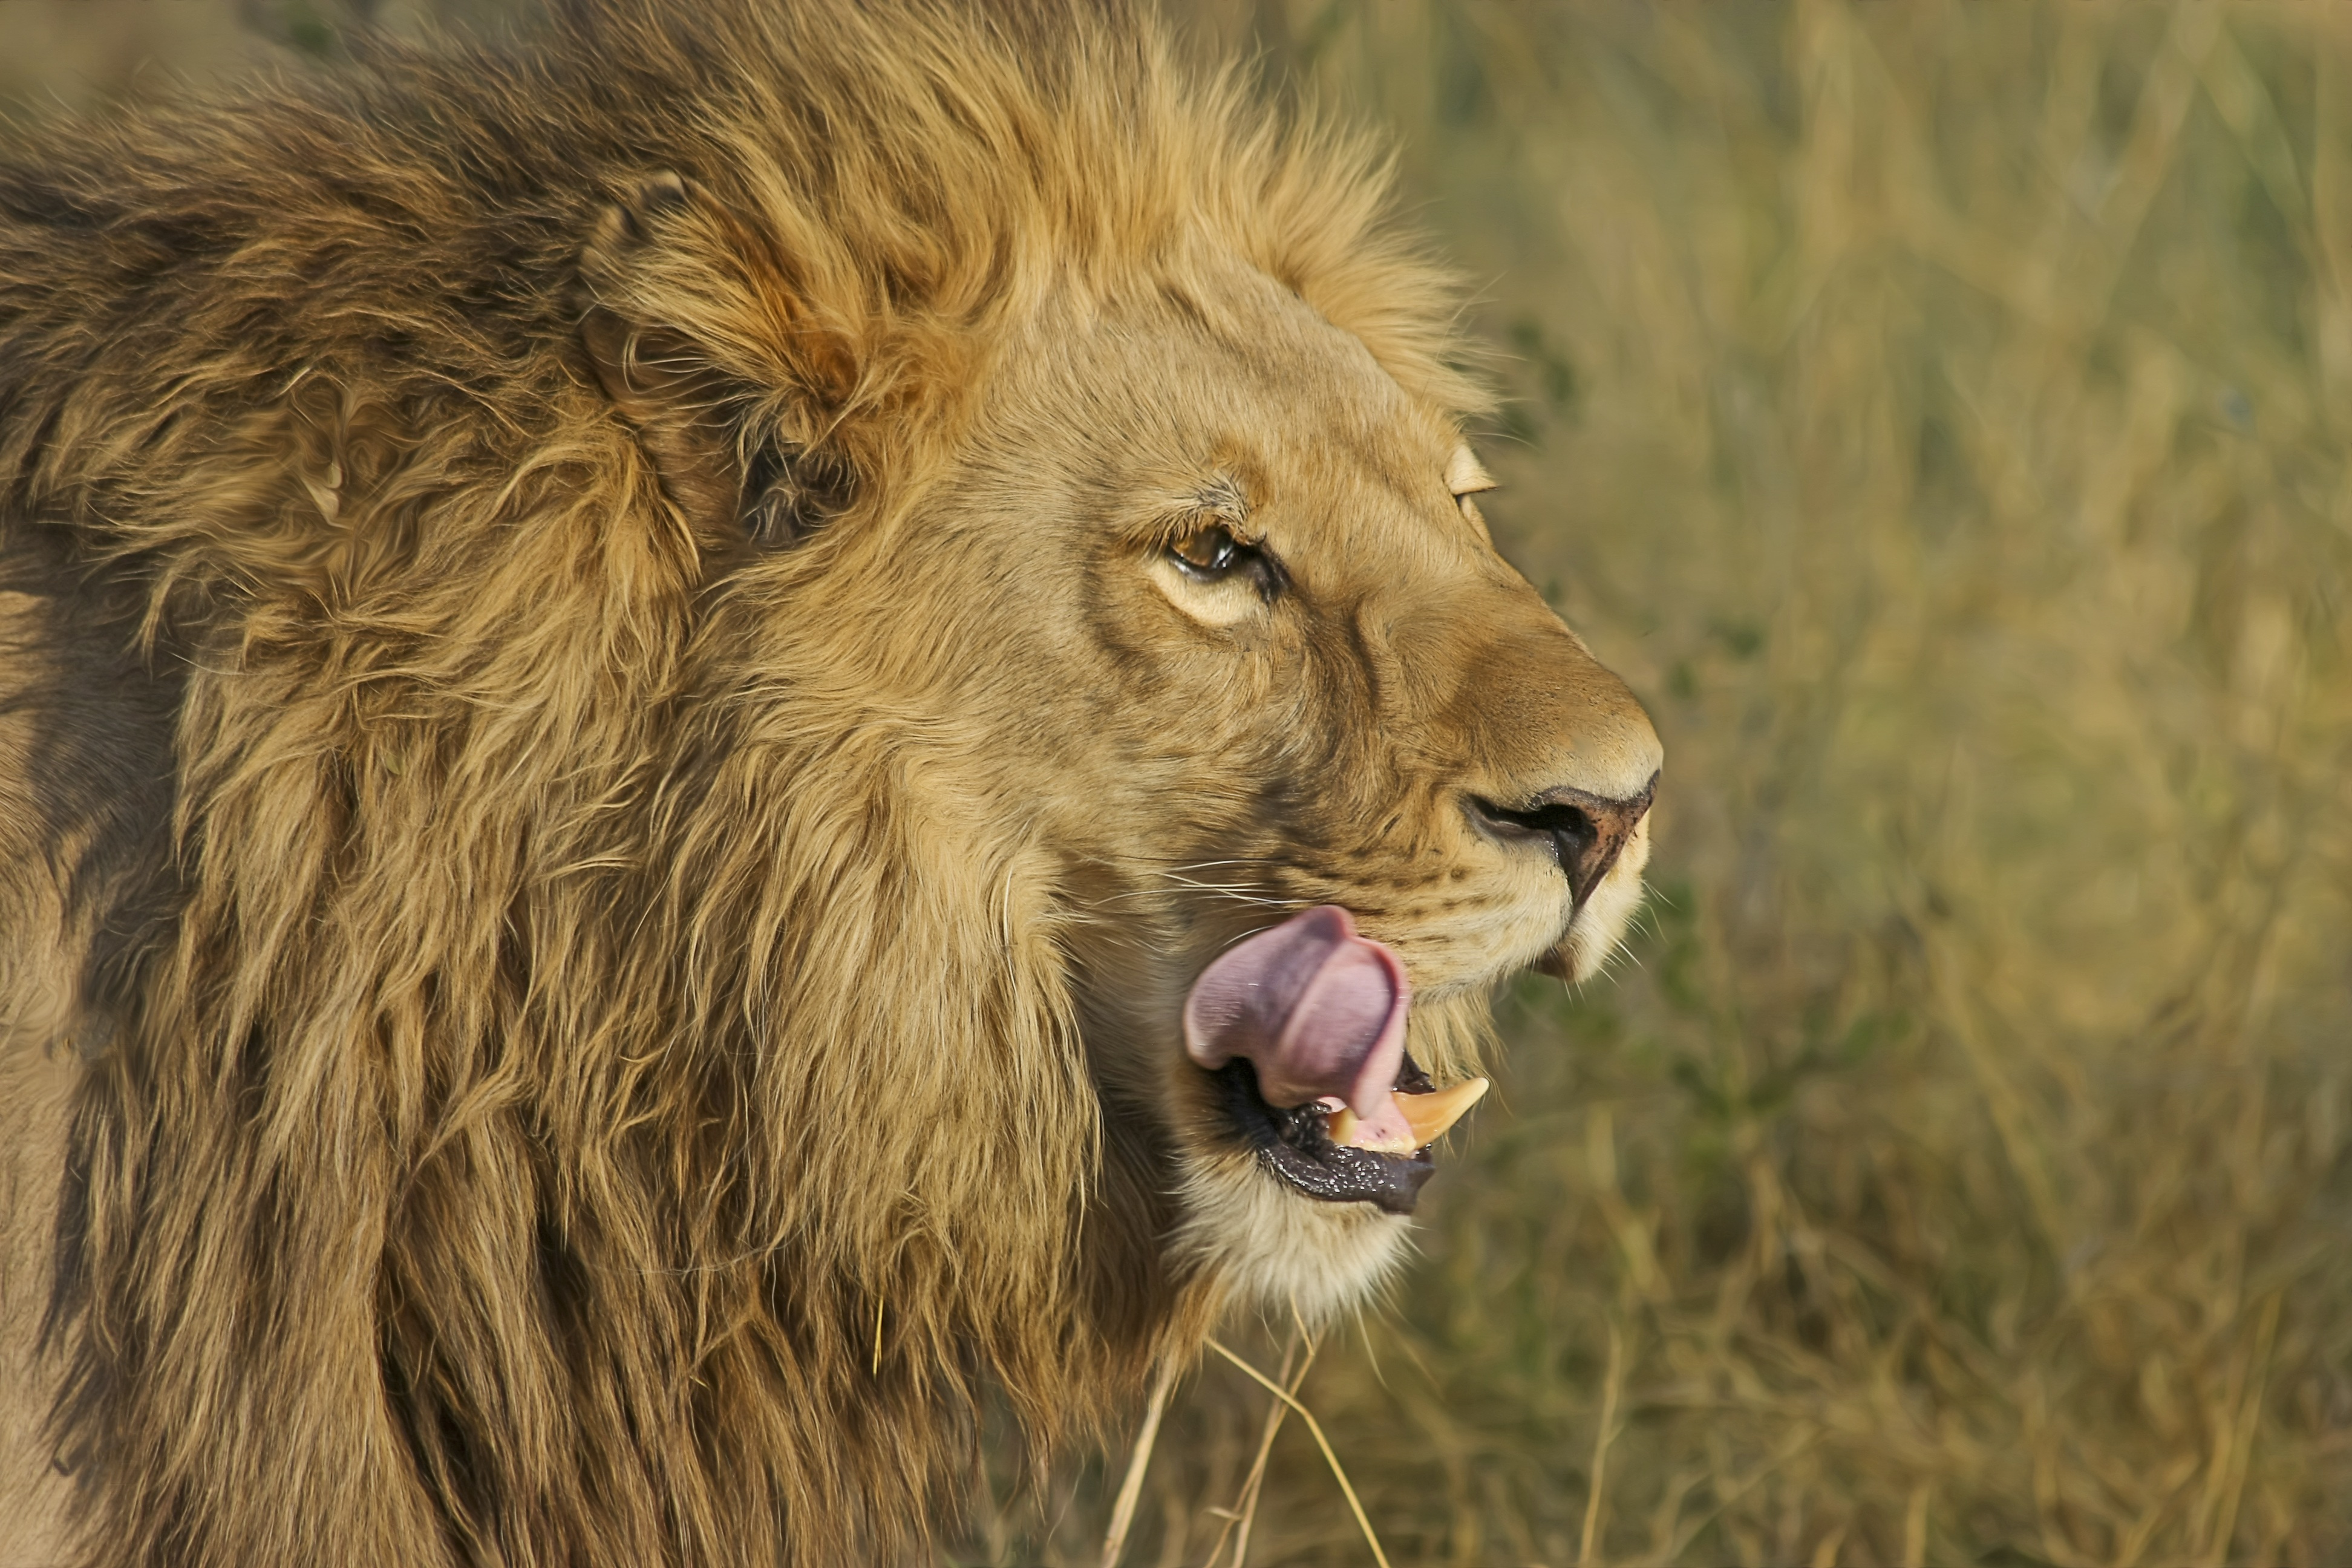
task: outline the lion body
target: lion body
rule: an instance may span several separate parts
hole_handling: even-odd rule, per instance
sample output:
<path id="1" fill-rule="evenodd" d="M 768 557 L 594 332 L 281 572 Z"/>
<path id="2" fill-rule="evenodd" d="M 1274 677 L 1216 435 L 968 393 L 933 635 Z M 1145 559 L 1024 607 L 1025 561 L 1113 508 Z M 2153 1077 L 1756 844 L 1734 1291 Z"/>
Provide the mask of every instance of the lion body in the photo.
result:
<path id="1" fill-rule="evenodd" d="M 1379 724 L 1333 721 L 1311 763 L 1318 821 L 1377 824 L 1277 854 L 1275 800 L 1231 759 L 1287 757 L 1355 675 L 1286 683 L 1204 664 L 1214 616 L 1144 634 L 1078 552 L 1030 548 L 1108 494 L 1182 484 L 1163 448 L 1256 472 L 1212 426 L 1245 405 L 1256 431 L 1389 421 L 1434 472 L 1471 391 L 1449 368 L 1443 280 L 1381 226 L 1381 185 L 1352 144 L 1270 120 L 1139 28 L 1072 6 L 979 16 L 950 5 L 655 7 L 618 0 L 569 9 L 525 52 L 387 54 L 341 75 L 49 136 L 0 172 L 0 1084 L 9 1084 L 0 1435 L 21 1559 L 115 1563 L 869 1563 L 911 1552 L 960 1490 L 984 1385 L 1041 1441 L 1093 1426 L 1199 1339 L 1252 1268 L 1261 1291 L 1346 1301 L 1396 1253 L 1383 1217 L 1286 1197 L 1165 1120 L 1161 1040 L 1189 971 L 1247 914 L 1130 868 L 1140 837 L 1259 854 L 1264 900 L 1350 899 L 1415 967 L 1417 1050 L 1442 1068 L 1473 1037 L 1498 951 L 1527 958 L 1559 934 L 1560 897 L 1519 863 L 1487 904 L 1394 873 L 1376 898 L 1317 866 L 1428 864 L 1433 833 L 1359 797 Z M 1567 637 L 1462 524 L 1366 568 L 1365 586 L 1427 572 L 1510 600 L 1548 648 Z M 677 365 L 645 345 L 691 342 L 711 398 L 674 419 L 631 401 Z M 1367 687 L 1497 755 L 1456 688 Z M 1136 692 L 1232 692 L 1183 745 Z M 1493 654 L 1492 618 L 1445 610 L 1440 645 Z M 1287 460 L 1392 506 L 1320 441 Z M 709 509 L 761 475 L 748 536 Z M 1203 1220 L 1202 1193 L 1247 1190 L 1235 1225 Z M 617 311 L 620 370 L 596 357 L 600 310 Z M 1394 616 L 1351 636 L 1377 670 Z"/>

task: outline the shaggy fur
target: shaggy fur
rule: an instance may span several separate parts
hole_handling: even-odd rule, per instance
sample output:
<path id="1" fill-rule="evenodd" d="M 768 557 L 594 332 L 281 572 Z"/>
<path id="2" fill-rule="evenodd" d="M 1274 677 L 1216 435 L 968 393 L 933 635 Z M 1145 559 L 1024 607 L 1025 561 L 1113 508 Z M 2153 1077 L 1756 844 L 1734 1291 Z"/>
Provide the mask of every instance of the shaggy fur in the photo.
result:
<path id="1" fill-rule="evenodd" d="M 1494 980 L 1564 940 L 1586 970 L 1615 938 L 1641 868 L 1638 842 L 1573 932 L 1557 872 L 1465 826 L 1463 792 L 1507 800 L 1559 782 L 1632 796 L 1657 764 L 1640 711 L 1505 566 L 1443 479 L 1471 390 L 1449 366 L 1444 283 L 1382 221 L 1383 183 L 1359 144 L 1255 110 L 1234 83 L 1181 68 L 1152 28 L 1077 6 L 607 4 L 573 5 L 515 54 L 386 52 L 326 79 L 53 134 L 0 170 L 0 1068 L 71 1077 L 70 1133 L 21 1132 L 11 1244 L 54 1236 L 36 1293 L 21 1260 L 0 1286 L 0 1319 L 41 1310 L 53 1413 L 30 1449 L 70 1476 L 73 1550 L 89 1564 L 858 1563 L 904 1556 L 952 1505 L 984 1384 L 1041 1442 L 1098 1419 L 1239 1296 L 1348 1301 L 1394 1257 L 1397 1221 L 1280 1189 L 1212 1125 L 1172 1024 L 1186 984 L 1224 943 L 1310 901 L 1344 902 L 1413 975 L 1415 1053 L 1458 1068 Z M 1280 582 L 1202 588 L 1167 552 L 1207 519 L 1281 552 Z"/>

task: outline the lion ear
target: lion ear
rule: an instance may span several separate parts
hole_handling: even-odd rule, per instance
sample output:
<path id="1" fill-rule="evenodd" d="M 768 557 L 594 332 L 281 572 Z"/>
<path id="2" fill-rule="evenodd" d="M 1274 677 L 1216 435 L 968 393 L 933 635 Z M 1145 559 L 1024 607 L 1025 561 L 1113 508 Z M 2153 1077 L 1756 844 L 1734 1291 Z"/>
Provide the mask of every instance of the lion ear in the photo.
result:
<path id="1" fill-rule="evenodd" d="M 668 497 L 707 542 L 740 539 L 772 550 L 793 544 L 848 505 L 856 490 L 856 472 L 834 437 L 856 383 L 855 354 L 842 337 L 816 322 L 775 247 L 701 189 L 672 173 L 650 178 L 601 215 L 579 263 L 585 295 L 578 331 L 596 377 L 620 414 L 635 427 Z"/>

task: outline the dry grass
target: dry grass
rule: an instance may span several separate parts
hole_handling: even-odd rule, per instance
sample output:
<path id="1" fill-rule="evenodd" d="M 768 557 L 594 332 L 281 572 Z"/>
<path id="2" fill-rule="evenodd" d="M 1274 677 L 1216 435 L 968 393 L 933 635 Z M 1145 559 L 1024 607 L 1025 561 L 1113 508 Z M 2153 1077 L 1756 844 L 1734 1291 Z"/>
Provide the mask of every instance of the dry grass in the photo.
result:
<path id="1" fill-rule="evenodd" d="M 1509 998 L 1501 1086 L 1432 1191 L 1419 1266 L 1389 1305 L 1325 1345 L 1303 1390 L 1395 1563 L 2323 1563 L 2352 1551 L 2352 19 L 2333 8 L 2088 4 L 1675 7 L 1506 0 L 1200 0 L 1201 22 L 1398 127 L 1427 217 L 1486 288 L 1480 313 L 1517 410 L 1488 447 L 1510 489 L 1490 509 L 1517 558 L 1649 700 L 1669 746 L 1655 910 L 1617 976 L 1572 997 L 1530 981 Z M 1200 1568 L 1244 1492 L 1270 1396 L 1220 1362 L 1178 1389 L 1145 1484 L 1127 1563 Z M 1302 1422 L 1279 1429 L 1248 1541 L 1252 1566 L 1368 1561 L 1365 1542 Z M 998 1507 L 958 1562 L 1093 1563 L 1124 1453 L 1024 1490 L 997 1473 Z M 146 15 L 244 16 L 294 45 L 325 48 L 349 4 L 156 0 Z M 1233 1342 L 1259 1367 L 1282 1363 L 1280 1325 Z M 56 9 L 15 0 L 0 31 Z"/>

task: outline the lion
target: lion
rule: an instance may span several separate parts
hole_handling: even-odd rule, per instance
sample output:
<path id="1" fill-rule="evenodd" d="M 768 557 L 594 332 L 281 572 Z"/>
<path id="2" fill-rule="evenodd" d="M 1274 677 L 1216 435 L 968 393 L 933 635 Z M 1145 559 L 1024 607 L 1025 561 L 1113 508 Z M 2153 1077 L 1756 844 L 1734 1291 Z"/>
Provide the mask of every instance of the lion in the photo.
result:
<path id="1" fill-rule="evenodd" d="M 6 1556 L 91 1564 L 866 1563 L 909 1558 L 957 1509 L 988 1400 L 1039 1448 L 1098 1433 L 1236 1310 L 1328 1318 L 1392 1271 L 1444 1126 L 1466 1107 L 1492 989 L 1523 967 L 1588 977 L 1616 945 L 1639 897 L 1661 748 L 1640 705 L 1493 547 L 1452 279 L 1397 221 L 1378 147 L 1186 57 L 1159 23 L 1085 0 L 576 1 L 520 45 L 373 46 L 351 67 L 26 135 L 0 164 L 0 1081 L 5 1095 Z"/>

